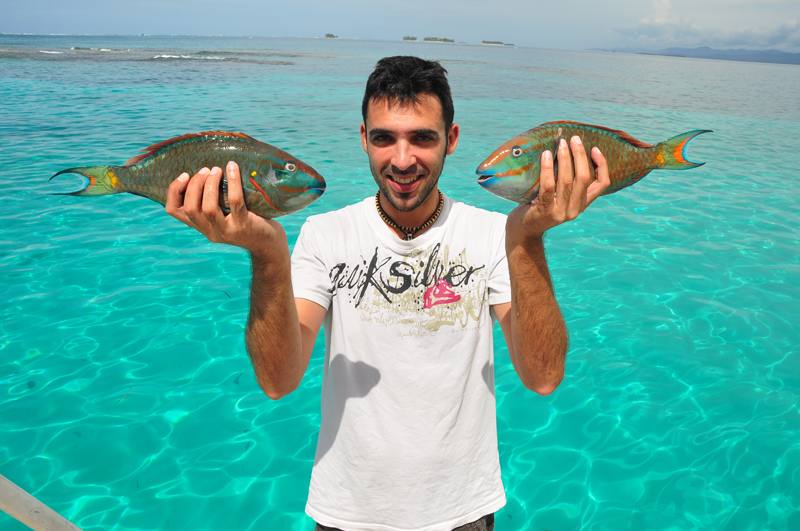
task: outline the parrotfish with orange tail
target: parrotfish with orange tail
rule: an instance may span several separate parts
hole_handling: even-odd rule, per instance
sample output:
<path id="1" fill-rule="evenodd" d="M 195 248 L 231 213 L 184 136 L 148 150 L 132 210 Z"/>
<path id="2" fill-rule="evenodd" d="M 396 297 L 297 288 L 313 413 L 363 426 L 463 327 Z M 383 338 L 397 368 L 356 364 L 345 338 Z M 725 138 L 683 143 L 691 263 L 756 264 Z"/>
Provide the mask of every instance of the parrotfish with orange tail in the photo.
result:
<path id="1" fill-rule="evenodd" d="M 169 184 L 184 171 L 192 175 L 204 167 L 225 167 L 228 161 L 233 160 L 239 165 L 247 208 L 257 215 L 270 219 L 302 209 L 321 196 L 326 187 L 325 179 L 308 165 L 274 146 L 259 141 L 243 133 L 219 131 L 208 131 L 179 136 L 150 146 L 121 166 L 93 166 L 69 168 L 58 172 L 52 178 L 62 174 L 75 173 L 85 176 L 90 180 L 83 189 L 63 195 L 95 196 L 127 192 L 165 204 Z M 227 180 L 223 177 L 220 196 L 220 206 L 224 213 L 229 213 L 227 198 Z"/>
<path id="2" fill-rule="evenodd" d="M 637 182 L 654 169 L 688 169 L 705 164 L 688 161 L 685 156 L 686 145 L 693 138 L 711 130 L 695 130 L 687 132 L 655 145 L 648 144 L 634 138 L 626 132 L 600 126 L 570 121 L 556 121 L 545 123 L 517 136 L 504 143 L 480 164 L 476 171 L 479 177 L 478 183 L 492 193 L 518 203 L 532 202 L 538 195 L 539 189 L 540 161 L 542 152 L 549 149 L 555 157 L 560 139 L 570 140 L 573 135 L 579 136 L 591 162 L 588 151 L 594 146 L 598 147 L 606 159 L 611 183 L 604 193 L 609 195 Z M 557 158 L 554 158 L 555 169 L 557 178 Z M 594 178 L 594 168 L 590 163 L 590 169 Z"/>

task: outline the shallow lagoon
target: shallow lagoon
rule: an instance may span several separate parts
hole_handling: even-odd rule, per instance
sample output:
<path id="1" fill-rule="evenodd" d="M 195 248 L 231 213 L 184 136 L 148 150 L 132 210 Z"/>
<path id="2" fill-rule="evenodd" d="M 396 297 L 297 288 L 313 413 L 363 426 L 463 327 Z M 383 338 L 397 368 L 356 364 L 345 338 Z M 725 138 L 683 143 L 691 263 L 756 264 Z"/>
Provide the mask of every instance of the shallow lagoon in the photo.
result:
<path id="1" fill-rule="evenodd" d="M 293 242 L 305 216 L 334 209 L 371 194 L 375 188 L 357 138 L 363 84 L 374 62 L 384 55 L 409 53 L 442 60 L 450 74 L 463 139 L 447 163 L 441 186 L 451 197 L 502 212 L 512 206 L 475 185 L 474 167 L 502 140 L 547 120 L 570 119 L 618 127 L 649 143 L 695 128 L 714 129 L 688 146 L 689 159 L 708 162 L 692 172 L 654 172 L 633 188 L 599 200 L 579 221 L 552 230 L 547 239 L 549 262 L 571 338 L 566 380 L 554 395 L 541 397 L 522 389 L 496 329 L 496 386 L 501 460 L 509 504 L 497 514 L 497 529 L 800 529 L 800 337 L 797 164 L 800 113 L 792 87 L 800 86 L 797 66 L 523 48 L 334 40 L 155 37 L 0 37 L 0 165 L 5 169 L 0 231 L 0 472 L 85 529 L 313 529 L 303 512 L 319 423 L 322 347 L 320 340 L 300 389 L 279 402 L 268 401 L 258 389 L 243 344 L 250 272 L 245 252 L 212 244 L 164 214 L 158 205 L 130 195 L 82 199 L 47 194 L 77 188 L 80 180 L 46 181 L 60 168 L 87 163 L 120 163 L 148 144 L 184 132 L 214 129 L 240 130 L 286 149 L 313 164 L 329 181 L 328 192 L 309 208 L 282 220 Z M 0 529 L 25 529 L 3 514 Z"/>

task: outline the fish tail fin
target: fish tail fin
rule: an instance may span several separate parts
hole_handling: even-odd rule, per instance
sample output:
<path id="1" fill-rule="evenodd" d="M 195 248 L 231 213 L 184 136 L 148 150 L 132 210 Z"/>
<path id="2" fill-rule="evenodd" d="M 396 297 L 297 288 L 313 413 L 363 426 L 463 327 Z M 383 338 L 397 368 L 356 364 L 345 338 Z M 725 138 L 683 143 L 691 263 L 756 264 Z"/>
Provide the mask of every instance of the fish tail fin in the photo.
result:
<path id="1" fill-rule="evenodd" d="M 670 139 L 660 143 L 655 146 L 656 158 L 656 168 L 673 169 L 687 169 L 702 166 L 704 162 L 699 163 L 686 160 L 685 153 L 686 146 L 691 139 L 701 134 L 712 132 L 711 130 L 692 130 L 679 135 L 675 136 Z"/>
<path id="2" fill-rule="evenodd" d="M 73 195 L 82 196 L 105 195 L 118 193 L 126 191 L 122 187 L 116 172 L 118 168 L 110 166 L 94 166 L 92 167 L 76 167 L 62 170 L 53 175 L 50 180 L 62 174 L 76 173 L 88 178 L 88 183 L 81 189 L 73 192 L 63 193 L 57 193 L 53 195 Z"/>

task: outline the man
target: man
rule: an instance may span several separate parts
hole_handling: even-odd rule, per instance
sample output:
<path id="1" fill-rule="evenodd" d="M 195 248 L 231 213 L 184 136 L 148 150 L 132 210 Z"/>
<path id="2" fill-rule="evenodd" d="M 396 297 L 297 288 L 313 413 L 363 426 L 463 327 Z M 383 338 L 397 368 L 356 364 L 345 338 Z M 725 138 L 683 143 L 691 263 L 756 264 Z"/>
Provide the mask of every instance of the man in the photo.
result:
<path id="1" fill-rule="evenodd" d="M 306 511 L 318 524 L 317 529 L 439 531 L 493 529 L 493 513 L 505 505 L 497 450 L 492 342 L 492 316 L 500 322 L 515 369 L 525 386 L 541 394 L 552 393 L 563 377 L 567 338 L 566 328 L 552 289 L 542 242 L 544 231 L 580 214 L 609 184 L 606 162 L 597 149 L 591 151 L 598 179 L 592 180 L 586 153 L 578 138 L 560 144 L 557 181 L 553 173 L 553 153 L 542 155 L 539 199 L 518 207 L 507 217 L 446 199 L 437 187 L 445 157 L 457 148 L 459 136 L 445 70 L 437 63 L 411 57 L 382 58 L 368 80 L 362 107 L 361 139 L 379 194 L 337 211 L 310 217 L 302 228 L 290 261 L 286 235 L 279 223 L 262 219 L 245 210 L 238 167 L 232 162 L 226 166 L 231 214 L 223 215 L 218 206 L 220 168 L 182 175 L 170 186 L 166 211 L 215 241 L 241 246 L 251 253 L 253 277 L 246 343 L 259 383 L 269 397 L 276 400 L 297 388 L 307 367 L 319 329 L 325 322 L 326 344 L 321 427 Z"/>

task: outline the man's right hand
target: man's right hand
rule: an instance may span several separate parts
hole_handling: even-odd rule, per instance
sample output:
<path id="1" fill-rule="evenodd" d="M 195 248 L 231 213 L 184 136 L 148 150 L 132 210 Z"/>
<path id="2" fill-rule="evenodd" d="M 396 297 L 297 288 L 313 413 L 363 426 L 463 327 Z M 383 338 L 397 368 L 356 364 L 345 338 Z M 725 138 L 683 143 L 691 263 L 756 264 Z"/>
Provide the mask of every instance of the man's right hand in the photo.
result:
<path id="1" fill-rule="evenodd" d="M 244 196 L 239 166 L 231 160 L 226 166 L 229 212 L 226 216 L 219 207 L 219 190 L 223 171 L 217 167 L 210 169 L 204 168 L 191 177 L 186 173 L 182 174 L 170 184 L 167 195 L 166 206 L 167 213 L 202 233 L 212 242 L 225 243 L 245 248 L 252 254 L 261 257 L 268 257 L 277 246 L 288 247 L 287 238 L 283 227 L 277 222 L 263 218 L 247 210 L 244 200 Z"/>

